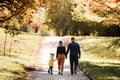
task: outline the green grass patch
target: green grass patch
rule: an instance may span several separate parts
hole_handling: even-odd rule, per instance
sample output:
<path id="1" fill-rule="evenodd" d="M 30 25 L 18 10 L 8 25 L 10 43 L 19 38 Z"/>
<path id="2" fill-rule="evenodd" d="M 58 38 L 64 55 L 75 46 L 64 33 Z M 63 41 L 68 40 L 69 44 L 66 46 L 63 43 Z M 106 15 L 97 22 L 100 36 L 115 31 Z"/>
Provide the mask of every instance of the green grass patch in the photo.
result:
<path id="1" fill-rule="evenodd" d="M 25 73 L 24 66 L 18 63 L 17 60 L 14 60 L 18 58 L 16 58 L 4 56 L 0 56 L 0 79 L 3 80 L 16 80 L 18 78 L 23 76 L 22 72 L 23 73 Z"/>
<path id="2" fill-rule="evenodd" d="M 86 57 L 84 58 L 90 58 L 90 59 L 94 57 L 95 58 L 101 60 L 99 59 L 104 59 L 109 60 L 107 59 L 114 60 L 120 60 L 120 44 L 119 46 L 120 42 L 120 37 L 77 37 L 77 41 L 80 43 L 81 47 L 82 55 Z"/>
<path id="3" fill-rule="evenodd" d="M 80 65 L 83 70 L 89 75 L 93 77 L 94 79 L 99 80 L 119 80 L 120 78 L 120 63 L 116 63 L 104 62 L 98 62 L 84 61 L 80 61 L 79 65 Z"/>

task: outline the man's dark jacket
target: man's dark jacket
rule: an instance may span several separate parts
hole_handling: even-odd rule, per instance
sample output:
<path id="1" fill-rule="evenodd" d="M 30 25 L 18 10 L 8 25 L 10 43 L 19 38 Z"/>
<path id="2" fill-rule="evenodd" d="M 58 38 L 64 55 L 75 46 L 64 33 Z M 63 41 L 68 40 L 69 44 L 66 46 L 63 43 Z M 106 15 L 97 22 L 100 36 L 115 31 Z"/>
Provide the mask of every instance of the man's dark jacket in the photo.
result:
<path id="1" fill-rule="evenodd" d="M 81 55 L 80 47 L 78 43 L 74 41 L 72 41 L 68 46 L 67 51 L 67 55 L 70 49 L 70 57 L 74 57 L 74 58 L 78 59 L 78 56 L 82 56 Z"/>

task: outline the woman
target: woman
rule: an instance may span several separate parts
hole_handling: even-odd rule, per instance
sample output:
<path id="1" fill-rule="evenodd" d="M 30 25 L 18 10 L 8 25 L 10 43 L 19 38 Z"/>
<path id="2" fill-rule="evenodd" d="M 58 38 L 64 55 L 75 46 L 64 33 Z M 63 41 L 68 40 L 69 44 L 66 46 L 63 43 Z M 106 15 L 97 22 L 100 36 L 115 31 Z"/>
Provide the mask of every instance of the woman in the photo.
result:
<path id="1" fill-rule="evenodd" d="M 58 62 L 58 70 L 59 72 L 57 73 L 63 75 L 64 63 L 66 54 L 66 50 L 64 45 L 63 47 L 63 42 L 61 41 L 59 41 L 59 46 L 57 48 L 56 58 Z"/>

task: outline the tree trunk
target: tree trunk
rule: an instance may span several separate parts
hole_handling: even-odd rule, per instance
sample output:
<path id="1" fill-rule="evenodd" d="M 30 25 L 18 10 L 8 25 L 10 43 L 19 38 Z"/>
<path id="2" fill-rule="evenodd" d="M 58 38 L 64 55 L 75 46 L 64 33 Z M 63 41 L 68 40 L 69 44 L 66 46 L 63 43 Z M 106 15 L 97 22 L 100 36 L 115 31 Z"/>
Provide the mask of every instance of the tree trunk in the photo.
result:
<path id="1" fill-rule="evenodd" d="M 6 49 L 7 37 L 7 32 L 6 35 L 4 45 L 4 50 L 3 54 L 5 57 L 6 54 L 5 49 Z"/>
<path id="2" fill-rule="evenodd" d="M 11 37 L 11 40 L 9 52 L 11 52 L 12 43 L 13 39 L 13 37 Z"/>

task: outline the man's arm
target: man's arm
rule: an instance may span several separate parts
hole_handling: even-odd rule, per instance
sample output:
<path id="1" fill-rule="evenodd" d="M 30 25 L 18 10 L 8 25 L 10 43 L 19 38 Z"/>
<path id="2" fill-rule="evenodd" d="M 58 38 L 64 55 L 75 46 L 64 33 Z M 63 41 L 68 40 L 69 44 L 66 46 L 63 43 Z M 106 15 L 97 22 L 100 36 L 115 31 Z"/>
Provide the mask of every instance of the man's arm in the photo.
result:
<path id="1" fill-rule="evenodd" d="M 66 57 L 66 59 L 70 48 L 70 43 L 67 48 Z"/>
<path id="2" fill-rule="evenodd" d="M 81 57 L 81 53 L 80 46 L 78 43 L 78 47 L 79 59 Z"/>

